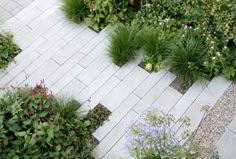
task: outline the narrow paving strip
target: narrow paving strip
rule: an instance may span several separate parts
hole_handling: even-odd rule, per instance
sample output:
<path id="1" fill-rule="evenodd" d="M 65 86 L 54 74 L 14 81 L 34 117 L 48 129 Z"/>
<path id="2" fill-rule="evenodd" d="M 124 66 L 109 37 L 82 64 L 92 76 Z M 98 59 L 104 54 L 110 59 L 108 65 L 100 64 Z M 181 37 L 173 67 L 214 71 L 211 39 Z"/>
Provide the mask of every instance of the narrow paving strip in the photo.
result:
<path id="1" fill-rule="evenodd" d="M 219 149 L 220 154 L 222 155 L 222 152 L 226 152 L 224 154 L 231 150 L 226 147 L 227 143 L 228 142 L 224 143 L 227 138 L 228 140 L 227 136 L 230 137 L 234 138 L 234 142 L 236 136 L 230 132 L 231 128 L 235 131 L 236 122 L 235 121 L 230 124 L 229 123 L 236 117 L 236 85 L 232 84 L 227 90 L 224 94 L 219 100 L 213 108 L 214 109 L 210 110 L 202 122 L 198 129 L 194 138 L 193 142 L 207 148 L 205 149 L 209 151 L 206 153 L 212 152 L 213 148 L 214 149 L 216 144 L 222 135 L 222 139 L 221 139 L 218 144 L 220 148 Z M 228 146 L 234 148 L 236 147 L 232 145 L 231 145 Z M 230 159 L 229 157 L 225 157 L 225 159 Z M 226 134 L 225 138 L 224 136 L 224 131 Z M 229 125 L 227 128 L 228 123 Z M 229 134 L 231 133 L 232 135 Z M 236 143 L 235 141 L 234 144 Z"/>
<path id="2" fill-rule="evenodd" d="M 0 3 L 0 24 L 3 23 L 18 13 L 26 7 L 35 0 L 1 0 Z"/>
<path id="3" fill-rule="evenodd" d="M 220 139 L 217 144 L 217 148 L 219 155 L 222 159 L 234 159 L 236 155 L 235 146 L 236 148 L 236 118 L 234 118 L 234 119 L 227 127 L 224 133 Z"/>
<path id="4" fill-rule="evenodd" d="M 114 159 L 120 156 L 129 157 L 127 153 L 123 148 L 128 128 L 139 119 L 142 114 L 149 108 L 156 108 L 166 113 L 170 113 L 174 115 L 177 122 L 181 117 L 188 116 L 191 120 L 190 132 L 194 132 L 205 114 L 201 112 L 201 108 L 206 105 L 212 108 L 230 85 L 232 83 L 226 80 L 221 76 L 216 77 L 211 81 L 206 81 L 202 84 L 198 80 L 184 95 L 169 86 L 177 77 L 166 69 L 161 70 L 156 73 L 150 73 L 138 66 L 141 60 L 140 56 L 134 61 L 121 67 L 114 65 L 108 56 L 107 48 L 109 44 L 108 34 L 113 29 L 109 26 L 102 31 L 97 33 L 88 28 L 85 24 L 73 24 L 67 21 L 60 10 L 61 1 L 57 0 L 35 0 L 13 17 L 8 20 L 3 24 L 1 29 L 10 30 L 15 36 L 15 41 L 23 51 L 15 58 L 15 62 L 11 63 L 7 69 L 0 72 L 0 86 L 21 86 L 26 84 L 33 85 L 43 80 L 56 96 L 72 97 L 82 103 L 82 108 L 85 112 L 93 108 L 100 103 L 110 110 L 112 113 L 107 122 L 93 133 L 94 137 L 100 142 L 92 154 L 97 158 Z M 186 129 L 179 124 L 175 124 L 174 127 L 178 134 Z"/>

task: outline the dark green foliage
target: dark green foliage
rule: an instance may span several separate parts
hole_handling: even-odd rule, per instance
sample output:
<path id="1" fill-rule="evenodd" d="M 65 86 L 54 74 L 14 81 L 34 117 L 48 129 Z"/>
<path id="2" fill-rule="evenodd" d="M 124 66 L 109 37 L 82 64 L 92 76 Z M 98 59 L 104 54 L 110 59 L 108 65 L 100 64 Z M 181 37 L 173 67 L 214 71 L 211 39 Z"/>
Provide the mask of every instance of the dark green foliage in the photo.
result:
<path id="1" fill-rule="evenodd" d="M 137 35 L 139 31 L 138 28 L 129 26 L 119 25 L 115 28 L 115 29 L 110 38 L 111 38 L 110 43 L 111 41 L 109 48 L 109 55 L 112 59 L 113 62 L 118 65 L 121 66 L 135 58 L 137 52 L 136 51 L 140 48 L 141 44 L 140 45 L 140 40 L 138 40 L 136 35 Z"/>
<path id="2" fill-rule="evenodd" d="M 53 111 L 58 112 L 56 113 L 62 114 L 65 119 L 70 119 L 68 120 L 75 118 L 77 118 L 79 114 L 77 112 L 78 108 L 79 110 L 80 104 L 80 103 L 76 102 L 78 101 L 71 99 L 72 100 L 59 99 L 55 100 L 55 105 L 57 105 L 57 107 L 53 107 Z"/>
<path id="3" fill-rule="evenodd" d="M 202 38 L 195 32 L 191 29 L 185 32 L 181 32 L 176 38 L 173 42 L 170 47 L 171 53 L 169 61 L 171 71 L 174 73 L 188 86 L 192 84 L 197 80 L 199 80 L 207 77 L 207 76 L 204 69 L 204 63 L 206 60 L 206 47 L 204 42 Z"/>
<path id="4" fill-rule="evenodd" d="M 62 10 L 63 10 L 66 17 L 74 22 L 78 23 L 82 21 L 83 20 L 92 28 L 96 31 L 99 31 L 105 27 L 110 24 L 114 24 L 118 22 L 124 22 L 128 21 L 130 16 L 128 15 L 132 15 L 133 11 L 128 6 L 129 2 L 125 0 L 73 0 L 63 0 Z M 130 13 L 127 12 L 129 11 Z"/>
<path id="5" fill-rule="evenodd" d="M 91 114 L 83 119 L 78 113 L 79 103 L 74 100 L 59 100 L 52 95 L 42 82 L 41 84 L 34 87 L 14 88 L 13 91 L 8 91 L 0 100 L 0 158 L 8 159 L 17 158 L 23 159 L 24 158 L 39 158 L 43 159 L 48 158 L 68 158 L 87 159 L 92 158 L 90 154 L 95 145 L 94 145 L 91 133 L 97 128 L 96 124 L 101 125 L 105 117 L 95 123 L 92 116 L 97 114 Z M 93 125 L 89 124 L 93 122 Z"/>
<path id="6" fill-rule="evenodd" d="M 192 28 L 199 31 L 199 35 L 203 38 L 206 44 L 206 54 L 207 58 L 204 62 L 204 70 L 209 76 L 211 78 L 223 73 L 226 78 L 232 80 L 236 79 L 236 68 L 235 57 L 232 53 L 232 47 L 236 47 L 236 1 L 228 0 L 217 0 L 219 1 L 211 0 L 201 0 L 203 1 L 195 0 L 188 1 L 184 0 L 171 0 L 173 1 L 165 0 L 148 0 L 143 3 L 142 8 L 138 13 L 132 23 L 136 25 L 141 26 L 141 30 L 145 26 L 149 26 L 155 28 L 163 28 L 172 32 L 178 33 L 181 30 L 185 28 Z M 149 60 L 147 61 L 152 61 L 156 59 L 154 56 L 149 56 L 144 58 Z"/>
<path id="7" fill-rule="evenodd" d="M 128 1 L 124 0 L 119 1 L 109 0 L 87 0 L 87 2 L 86 3 L 89 9 L 89 13 L 85 20 L 91 28 L 92 27 L 95 31 L 99 31 L 102 29 L 106 26 L 110 24 L 114 24 L 118 22 L 125 22 L 128 18 L 127 14 L 128 8 Z"/>
<path id="8" fill-rule="evenodd" d="M 84 0 L 63 0 L 62 9 L 66 17 L 70 20 L 76 23 L 80 23 L 83 20 L 87 13 L 87 5 L 86 5 Z"/>
<path id="9" fill-rule="evenodd" d="M 99 104 L 100 105 L 96 106 L 93 110 L 90 110 L 85 119 L 89 120 L 90 121 L 89 130 L 92 132 L 94 132 L 98 127 L 102 125 L 104 121 L 106 121 L 111 113 L 108 109 Z"/>
<path id="10" fill-rule="evenodd" d="M 143 33 L 142 35 L 144 44 L 143 43 L 143 48 L 147 55 L 161 55 L 166 56 L 167 51 L 166 50 L 168 39 L 168 34 L 164 33 L 165 32 L 159 29 L 147 28 L 146 28 Z"/>
<path id="11" fill-rule="evenodd" d="M 0 69 L 5 68 L 6 68 L 9 62 L 13 61 L 14 57 L 19 54 L 21 50 L 19 48 L 15 43 L 14 45 L 13 39 L 13 35 L 9 33 L 2 33 L 4 34 L 0 34 Z"/>

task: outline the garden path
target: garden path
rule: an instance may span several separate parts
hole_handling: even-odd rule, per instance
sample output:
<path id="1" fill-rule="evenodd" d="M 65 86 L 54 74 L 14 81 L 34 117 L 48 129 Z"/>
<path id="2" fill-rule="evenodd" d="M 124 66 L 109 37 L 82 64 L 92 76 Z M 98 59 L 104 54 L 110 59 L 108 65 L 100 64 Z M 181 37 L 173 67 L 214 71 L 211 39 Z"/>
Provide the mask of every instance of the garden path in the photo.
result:
<path id="1" fill-rule="evenodd" d="M 0 3 L 0 24 L 6 21 L 15 15 L 27 6 L 35 0 L 1 0 Z"/>
<path id="2" fill-rule="evenodd" d="M 135 61 L 120 68 L 112 63 L 110 59 L 107 55 L 107 47 L 109 44 L 107 37 L 108 32 L 112 30 L 108 27 L 99 33 L 94 32 L 84 24 L 79 25 L 70 23 L 64 18 L 60 8 L 60 0 L 35 0 L 13 17 L 8 20 L 1 26 L 3 30 L 11 31 L 15 36 L 15 41 L 23 51 L 15 58 L 15 62 L 11 63 L 8 68 L 0 73 L 0 86 L 21 86 L 25 84 L 34 85 L 43 79 L 49 88 L 58 96 L 64 96 L 73 97 L 81 103 L 84 110 L 93 109 L 99 102 L 112 112 L 108 121 L 93 134 L 96 139 L 100 142 L 94 151 L 94 156 L 98 159 L 111 159 L 116 158 L 121 155 L 125 158 L 129 158 L 122 146 L 125 142 L 127 127 L 134 123 L 146 109 L 150 107 L 157 108 L 164 112 L 173 114 L 177 120 L 184 116 L 188 116 L 191 120 L 190 131 L 194 131 L 198 126 L 204 114 L 201 110 L 202 106 L 208 105 L 209 107 L 213 107 L 231 83 L 220 76 L 216 77 L 211 81 L 206 81 L 204 84 L 196 82 L 184 95 L 169 86 L 177 77 L 166 69 L 162 70 L 157 73 L 149 73 L 138 66 L 142 58 L 137 58 Z M 186 129 L 180 123 L 173 126 L 178 135 Z"/>

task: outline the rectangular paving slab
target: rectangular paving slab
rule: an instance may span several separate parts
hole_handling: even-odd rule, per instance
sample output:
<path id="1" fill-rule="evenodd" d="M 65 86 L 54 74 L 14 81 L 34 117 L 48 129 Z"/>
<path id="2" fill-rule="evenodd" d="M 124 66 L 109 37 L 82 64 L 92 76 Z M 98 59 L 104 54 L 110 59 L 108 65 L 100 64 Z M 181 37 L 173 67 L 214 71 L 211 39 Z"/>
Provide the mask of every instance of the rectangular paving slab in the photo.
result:
<path id="1" fill-rule="evenodd" d="M 106 96 L 101 102 L 103 105 L 107 107 L 110 111 L 114 111 L 129 95 L 132 92 L 146 79 L 149 74 L 141 68 L 140 67 L 136 67 L 123 81 Z"/>

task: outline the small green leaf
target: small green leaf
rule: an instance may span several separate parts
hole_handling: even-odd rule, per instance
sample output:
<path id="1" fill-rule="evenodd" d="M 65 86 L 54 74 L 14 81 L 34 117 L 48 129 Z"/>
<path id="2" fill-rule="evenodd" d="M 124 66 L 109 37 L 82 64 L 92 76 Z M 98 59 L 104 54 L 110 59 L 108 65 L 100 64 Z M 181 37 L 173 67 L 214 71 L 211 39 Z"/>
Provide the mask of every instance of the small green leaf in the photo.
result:
<path id="1" fill-rule="evenodd" d="M 84 122 L 85 126 L 86 127 L 87 127 L 92 123 L 88 120 Z"/>
<path id="2" fill-rule="evenodd" d="M 16 135 L 19 136 L 25 136 L 26 134 L 26 132 L 24 131 L 20 132 L 16 132 Z"/>
<path id="3" fill-rule="evenodd" d="M 54 138 L 54 130 L 51 126 L 47 131 L 47 133 L 50 138 Z"/>
<path id="4" fill-rule="evenodd" d="M 59 152 L 61 149 L 61 145 L 57 145 L 56 147 L 56 151 Z"/>
<path id="5" fill-rule="evenodd" d="M 40 116 L 41 117 L 43 117 L 47 115 L 48 113 L 48 111 L 44 111 Z"/>
<path id="6" fill-rule="evenodd" d="M 30 125 L 31 124 L 31 120 L 27 120 L 22 123 L 25 125 Z"/>
<path id="7" fill-rule="evenodd" d="M 34 137 L 33 136 L 30 140 L 29 144 L 33 146 L 34 144 L 35 146 L 36 141 Z"/>
<path id="8" fill-rule="evenodd" d="M 36 134 L 41 136 L 42 135 L 46 134 L 45 133 L 44 131 L 37 131 Z"/>

